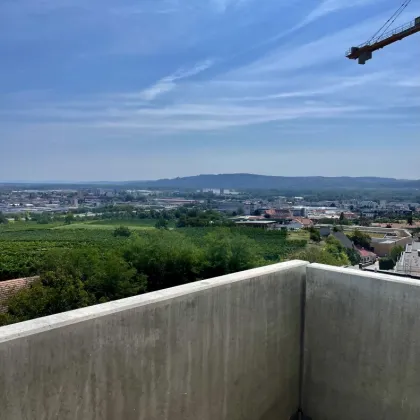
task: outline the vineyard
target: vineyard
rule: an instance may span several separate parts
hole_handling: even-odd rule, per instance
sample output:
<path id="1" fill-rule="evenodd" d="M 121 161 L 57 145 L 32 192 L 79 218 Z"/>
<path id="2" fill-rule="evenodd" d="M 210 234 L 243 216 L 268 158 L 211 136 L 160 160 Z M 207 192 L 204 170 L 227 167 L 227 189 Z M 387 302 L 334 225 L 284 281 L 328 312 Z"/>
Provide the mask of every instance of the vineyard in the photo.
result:
<path id="1" fill-rule="evenodd" d="M 33 224 L 26 224 L 26 229 L 23 229 L 25 223 L 20 224 L 16 223 L 0 227 L 0 281 L 20 277 L 24 277 L 37 274 L 39 264 L 46 252 L 57 248 L 66 249 L 79 248 L 89 246 L 107 248 L 111 248 L 121 242 L 121 238 L 115 238 L 110 230 L 87 230 L 83 229 L 63 230 L 56 229 L 56 227 L 45 226 Z"/>
<path id="2" fill-rule="evenodd" d="M 42 225 L 24 222 L 5 225 L 0 225 L 0 281 L 20 277 L 30 276 L 37 274 L 40 263 L 47 252 L 56 249 L 69 249 L 91 247 L 103 250 L 120 248 L 127 238 L 114 237 L 113 232 L 114 228 L 121 225 L 129 227 L 135 235 L 146 235 L 155 230 L 151 221 L 142 221 L 143 229 L 139 223 L 113 220 L 103 222 L 99 221 L 83 223 L 77 222 L 71 225 L 57 224 Z M 283 231 L 265 231 L 261 229 L 247 228 L 230 228 L 228 232 L 245 236 L 255 242 L 255 254 L 266 262 L 274 262 L 286 260 L 298 251 L 306 247 L 308 238 L 306 231 L 293 237 L 297 239 L 288 239 Z M 216 229 L 211 227 L 203 228 L 196 228 L 186 227 L 175 230 L 184 235 L 198 247 L 204 246 L 206 235 Z"/>

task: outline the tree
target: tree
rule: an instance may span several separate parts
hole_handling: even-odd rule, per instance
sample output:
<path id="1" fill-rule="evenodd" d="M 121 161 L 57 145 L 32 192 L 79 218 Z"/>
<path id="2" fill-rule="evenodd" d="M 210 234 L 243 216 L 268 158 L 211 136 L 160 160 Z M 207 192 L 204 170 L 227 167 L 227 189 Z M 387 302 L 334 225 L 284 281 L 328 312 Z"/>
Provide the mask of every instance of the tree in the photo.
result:
<path id="1" fill-rule="evenodd" d="M 74 214 L 70 212 L 68 213 L 67 213 L 64 219 L 65 220 L 65 224 L 71 224 L 74 220 Z"/>
<path id="2" fill-rule="evenodd" d="M 345 219 L 344 211 L 343 213 L 342 211 L 339 218 L 340 224 L 342 224 L 342 223 Z"/>
<path id="3" fill-rule="evenodd" d="M 36 222 L 39 224 L 49 224 L 51 220 L 51 216 L 46 212 L 43 212 L 42 214 L 36 217 Z"/>
<path id="4" fill-rule="evenodd" d="M 318 243 L 321 241 L 321 237 L 320 232 L 319 230 L 313 227 L 310 227 L 309 231 L 310 233 L 310 240 L 314 242 Z"/>
<path id="5" fill-rule="evenodd" d="M 368 234 L 364 233 L 357 229 L 355 229 L 349 236 L 349 237 L 353 242 L 356 246 L 367 249 L 370 249 L 371 238 Z"/>
<path id="6" fill-rule="evenodd" d="M 400 256 L 404 251 L 404 249 L 401 245 L 397 245 L 392 248 L 390 253 L 390 257 L 394 262 L 395 263 L 397 262 Z"/>
<path id="7" fill-rule="evenodd" d="M 185 214 L 181 214 L 176 224 L 176 227 L 181 228 L 182 228 L 187 226 L 187 216 Z"/>
<path id="8" fill-rule="evenodd" d="M 195 281 L 200 275 L 200 271 L 203 265 L 203 253 L 201 249 L 196 246 L 187 238 L 183 235 L 177 232 L 161 230 L 156 230 L 134 238 L 124 247 L 123 252 L 124 259 L 136 270 L 138 275 L 143 275 L 147 276 L 147 291 L 154 291 Z"/>
<path id="9" fill-rule="evenodd" d="M 101 265 L 100 269 L 97 265 L 95 274 L 88 277 L 85 284 L 86 290 L 95 297 L 95 300 L 100 303 L 137 295 L 146 291 L 147 285 L 147 277 L 143 274 L 137 273 L 136 269 L 131 266 L 129 262 L 125 261 L 119 253 L 112 252 L 108 252 L 98 259 Z"/>
<path id="10" fill-rule="evenodd" d="M 0 213 L 0 224 L 7 224 L 8 222 L 8 220 L 5 215 L 1 212 Z"/>
<path id="11" fill-rule="evenodd" d="M 205 264 L 204 273 L 204 277 L 209 278 L 240 271 L 246 270 L 255 267 L 259 265 L 258 252 L 257 253 L 258 246 L 256 242 L 243 235 L 232 232 L 226 229 L 218 229 L 206 235 L 205 240 L 205 251 L 204 258 Z"/>
<path id="12" fill-rule="evenodd" d="M 168 221 L 162 217 L 160 217 L 156 223 L 155 226 L 155 228 L 160 229 L 167 229 L 168 227 Z"/>
<path id="13" fill-rule="evenodd" d="M 369 227 L 371 224 L 370 220 L 364 217 L 361 217 L 359 220 L 359 225 L 362 226 Z"/>
<path id="14" fill-rule="evenodd" d="M 411 214 L 409 217 L 408 215 L 407 222 L 411 227 L 413 224 L 413 217 Z"/>
<path id="15" fill-rule="evenodd" d="M 245 214 L 244 209 L 243 207 L 239 207 L 237 210 L 237 215 L 241 216 Z"/>
<path id="16" fill-rule="evenodd" d="M 121 227 L 116 228 L 113 233 L 114 237 L 129 237 L 131 234 L 131 232 L 129 228 L 124 226 L 119 226 Z"/>

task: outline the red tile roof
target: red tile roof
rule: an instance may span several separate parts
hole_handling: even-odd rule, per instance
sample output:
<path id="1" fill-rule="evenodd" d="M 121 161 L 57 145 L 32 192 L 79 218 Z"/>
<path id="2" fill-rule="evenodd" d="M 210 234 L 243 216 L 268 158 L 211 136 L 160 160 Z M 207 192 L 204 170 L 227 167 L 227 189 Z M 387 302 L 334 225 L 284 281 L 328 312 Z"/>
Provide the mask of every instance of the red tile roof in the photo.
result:
<path id="1" fill-rule="evenodd" d="M 30 286 L 30 284 L 37 280 L 40 277 L 29 277 L 27 278 L 22 278 L 5 281 L 0 281 L 0 313 L 5 311 L 8 309 L 5 305 L 6 301 L 20 290 L 21 290 Z"/>
<path id="2" fill-rule="evenodd" d="M 368 251 L 364 249 L 359 249 L 359 254 L 363 257 L 375 257 L 376 259 L 377 255 L 375 253 Z"/>
<path id="3" fill-rule="evenodd" d="M 291 211 L 287 209 L 281 210 L 283 209 L 267 209 L 269 210 L 265 210 L 265 214 L 267 214 L 275 218 L 291 218 L 293 217 Z"/>
<path id="4" fill-rule="evenodd" d="M 313 225 L 313 221 L 311 219 L 307 218 L 300 217 L 296 217 L 295 220 L 301 223 L 306 227 L 312 226 Z"/>

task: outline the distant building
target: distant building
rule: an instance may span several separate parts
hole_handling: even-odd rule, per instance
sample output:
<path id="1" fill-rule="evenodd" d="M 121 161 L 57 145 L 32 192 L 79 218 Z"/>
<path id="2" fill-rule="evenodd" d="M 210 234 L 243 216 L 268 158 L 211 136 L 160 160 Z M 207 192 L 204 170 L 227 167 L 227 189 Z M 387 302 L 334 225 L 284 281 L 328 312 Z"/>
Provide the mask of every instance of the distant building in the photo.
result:
<path id="1" fill-rule="evenodd" d="M 265 214 L 269 215 L 271 218 L 278 219 L 293 219 L 293 215 L 290 209 L 267 209 L 269 210 L 265 210 Z"/>
<path id="2" fill-rule="evenodd" d="M 343 212 L 344 218 L 348 220 L 353 220 L 359 217 L 358 216 L 357 214 L 352 212 L 346 211 L 347 212 Z"/>
<path id="3" fill-rule="evenodd" d="M 284 225 L 287 230 L 299 230 L 303 228 L 304 226 L 302 223 L 297 220 L 293 220 L 285 225 Z"/>
<path id="4" fill-rule="evenodd" d="M 294 206 L 292 210 L 293 216 L 304 217 L 306 217 L 308 212 L 307 213 L 307 208 L 302 206 Z"/>
<path id="5" fill-rule="evenodd" d="M 362 208 L 364 208 L 375 209 L 379 207 L 378 203 L 374 201 L 369 200 L 367 201 L 362 201 L 359 203 L 359 207 Z"/>

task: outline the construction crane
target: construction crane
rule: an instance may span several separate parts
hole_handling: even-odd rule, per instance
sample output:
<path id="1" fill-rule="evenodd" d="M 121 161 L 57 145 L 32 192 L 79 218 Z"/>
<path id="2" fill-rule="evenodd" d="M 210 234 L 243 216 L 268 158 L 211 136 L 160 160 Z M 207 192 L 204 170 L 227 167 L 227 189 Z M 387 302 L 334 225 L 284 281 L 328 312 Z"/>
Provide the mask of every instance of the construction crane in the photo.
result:
<path id="1" fill-rule="evenodd" d="M 388 30 L 409 4 L 412 0 L 405 0 L 404 2 L 397 10 L 373 36 L 365 43 L 356 47 L 350 48 L 346 53 L 346 57 L 350 59 L 358 60 L 358 63 L 363 65 L 372 58 L 372 53 L 393 43 L 401 40 L 420 31 L 420 17 L 415 18 L 414 20 L 392 30 L 388 32 Z"/>

